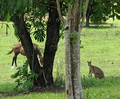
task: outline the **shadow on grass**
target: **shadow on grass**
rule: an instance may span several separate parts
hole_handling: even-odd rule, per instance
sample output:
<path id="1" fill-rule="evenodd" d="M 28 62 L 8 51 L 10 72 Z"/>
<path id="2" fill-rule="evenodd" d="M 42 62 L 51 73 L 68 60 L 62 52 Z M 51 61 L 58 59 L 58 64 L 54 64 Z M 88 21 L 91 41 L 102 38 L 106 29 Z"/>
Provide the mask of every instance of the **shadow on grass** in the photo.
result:
<path id="1" fill-rule="evenodd" d="M 15 85 L 15 83 L 9 84 L 9 83 L 7 84 L 3 84 L 1 85 L 0 83 L 0 97 L 4 97 L 2 98 L 7 97 L 20 95 L 24 95 L 29 94 L 34 92 L 35 93 L 49 93 L 47 92 L 52 93 L 58 93 L 65 92 L 65 88 L 47 87 L 48 88 L 35 87 L 29 90 L 27 90 L 20 92 L 14 91 Z M 96 79 L 93 77 L 89 77 L 83 76 L 82 79 L 82 85 L 83 89 L 86 89 L 94 87 L 108 87 L 113 86 L 117 87 L 116 86 L 120 87 L 120 77 L 114 77 L 108 76 L 110 77 L 106 77 L 103 79 Z M 62 83 L 60 83 L 64 85 L 63 86 L 66 84 Z"/>
<path id="2" fill-rule="evenodd" d="M 86 27 L 84 28 L 95 29 L 115 29 L 119 27 L 115 26 L 117 27 L 104 26 L 88 26 L 90 27 Z"/>
<path id="3" fill-rule="evenodd" d="M 32 93 L 60 93 L 65 91 L 65 89 L 64 88 L 60 88 L 52 87 L 42 88 L 37 86 L 32 88 L 28 90 L 20 91 L 19 92 L 14 90 L 16 84 L 14 83 L 9 84 L 11 83 L 6 83 L 4 84 L 0 84 L 0 97 L 3 98 L 16 96 L 20 95 L 24 95 Z"/>
<path id="4" fill-rule="evenodd" d="M 96 79 L 92 77 L 82 77 L 82 85 L 83 89 L 89 88 L 92 87 L 101 87 L 101 86 L 105 87 L 109 87 L 115 85 L 113 86 L 118 86 L 116 85 L 120 84 L 120 77 L 114 77 L 108 76 L 110 77 L 106 77 L 103 79 Z"/>
<path id="5" fill-rule="evenodd" d="M 118 28 L 118 26 L 117 26 L 113 23 L 104 23 L 98 24 L 90 23 L 90 26 L 85 28 L 90 28 L 94 29 L 92 28 L 99 29 L 105 29 L 109 28 L 113 29 L 114 28 Z"/>
<path id="6" fill-rule="evenodd" d="M 14 92 L 14 89 L 16 85 L 15 83 L 8 83 L 10 82 L 6 83 L 2 84 L 4 83 L 1 84 L 0 82 L 0 94 L 6 92 Z"/>
<path id="7" fill-rule="evenodd" d="M 103 29 L 112 28 L 109 26 L 90 26 L 89 28 L 101 29 Z"/>
<path id="8" fill-rule="evenodd" d="M 11 96 L 16 93 L 14 90 L 14 89 L 16 85 L 15 83 L 11 83 L 7 82 L 9 83 L 0 84 L 0 97 L 4 97 Z"/>

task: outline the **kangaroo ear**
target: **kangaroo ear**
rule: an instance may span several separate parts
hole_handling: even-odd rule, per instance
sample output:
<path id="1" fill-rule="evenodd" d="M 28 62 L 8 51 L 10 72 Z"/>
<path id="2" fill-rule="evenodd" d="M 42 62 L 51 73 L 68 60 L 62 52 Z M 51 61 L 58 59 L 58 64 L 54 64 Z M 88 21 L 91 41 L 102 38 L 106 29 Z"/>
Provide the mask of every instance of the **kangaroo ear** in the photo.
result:
<path id="1" fill-rule="evenodd" d="M 89 62 L 92 63 L 92 61 Z"/>

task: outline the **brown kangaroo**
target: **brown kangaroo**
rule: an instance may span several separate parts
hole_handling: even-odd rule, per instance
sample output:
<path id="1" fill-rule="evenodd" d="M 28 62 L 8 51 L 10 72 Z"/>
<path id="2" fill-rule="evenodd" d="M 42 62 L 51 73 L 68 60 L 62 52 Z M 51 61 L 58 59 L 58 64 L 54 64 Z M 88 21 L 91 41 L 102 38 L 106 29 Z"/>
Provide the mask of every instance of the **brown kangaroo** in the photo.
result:
<path id="1" fill-rule="evenodd" d="M 17 59 L 17 55 L 20 53 L 22 55 L 26 56 L 25 53 L 23 46 L 20 44 L 16 44 L 11 48 L 13 49 L 6 54 L 12 54 L 10 53 L 14 52 L 14 56 L 12 62 L 12 68 L 14 68 L 14 62 L 17 67 L 17 61 L 16 63 Z M 42 59 L 43 61 L 42 56 L 42 54 L 37 45 L 35 44 L 33 44 L 34 50 L 35 50 L 37 55 L 39 55 L 40 61 L 42 65 Z"/>
<path id="2" fill-rule="evenodd" d="M 86 61 L 88 62 L 89 70 L 89 76 L 93 77 L 92 76 L 92 72 L 95 76 L 95 78 L 100 78 L 98 79 L 104 78 L 104 74 L 102 70 L 101 69 L 97 67 L 92 65 L 91 63 L 93 62 L 89 61 Z"/>

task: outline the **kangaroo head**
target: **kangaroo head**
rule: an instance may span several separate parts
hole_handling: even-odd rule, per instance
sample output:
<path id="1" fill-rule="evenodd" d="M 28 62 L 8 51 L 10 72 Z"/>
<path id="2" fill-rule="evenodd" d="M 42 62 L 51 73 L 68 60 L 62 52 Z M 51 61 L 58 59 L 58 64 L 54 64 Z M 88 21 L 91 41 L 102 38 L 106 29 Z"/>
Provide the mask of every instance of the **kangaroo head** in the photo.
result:
<path id="1" fill-rule="evenodd" d="M 87 61 L 89 67 L 90 66 L 91 66 L 92 61 Z"/>

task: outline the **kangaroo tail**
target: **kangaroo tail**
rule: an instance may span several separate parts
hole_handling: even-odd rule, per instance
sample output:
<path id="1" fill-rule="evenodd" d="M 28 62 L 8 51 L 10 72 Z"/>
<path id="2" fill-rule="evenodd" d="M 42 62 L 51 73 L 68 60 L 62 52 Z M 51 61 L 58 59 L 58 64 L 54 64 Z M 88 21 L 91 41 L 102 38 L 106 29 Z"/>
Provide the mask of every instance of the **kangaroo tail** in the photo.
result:
<path id="1" fill-rule="evenodd" d="M 7 55 L 12 53 L 14 51 L 12 50 L 8 52 Z"/>

